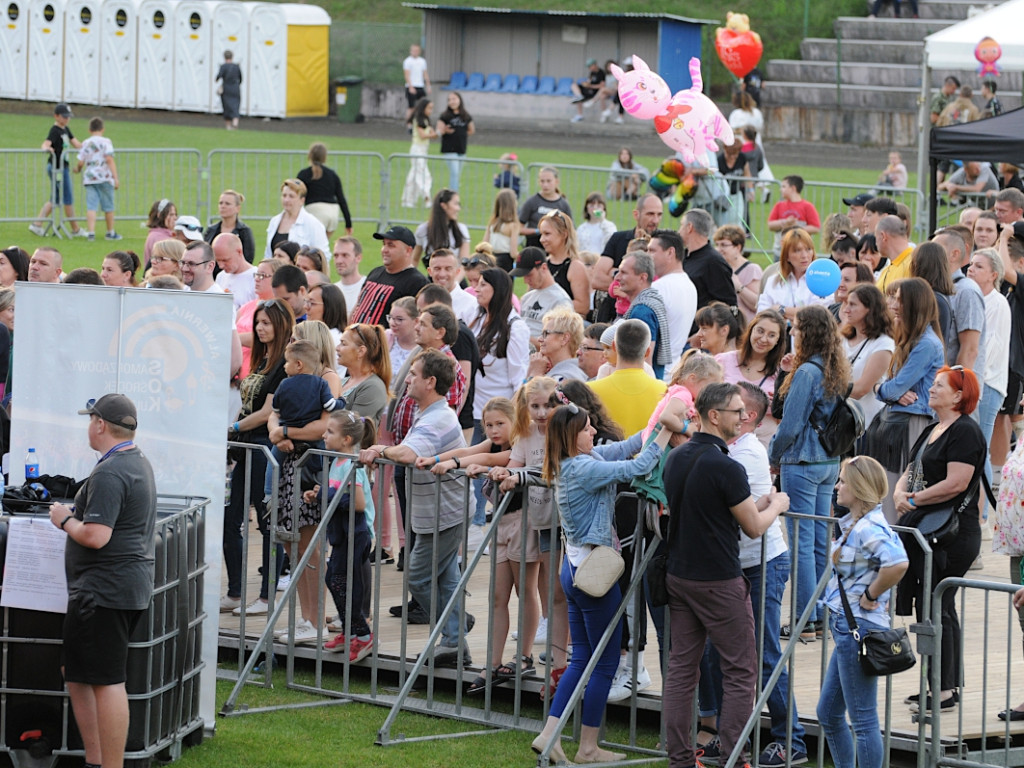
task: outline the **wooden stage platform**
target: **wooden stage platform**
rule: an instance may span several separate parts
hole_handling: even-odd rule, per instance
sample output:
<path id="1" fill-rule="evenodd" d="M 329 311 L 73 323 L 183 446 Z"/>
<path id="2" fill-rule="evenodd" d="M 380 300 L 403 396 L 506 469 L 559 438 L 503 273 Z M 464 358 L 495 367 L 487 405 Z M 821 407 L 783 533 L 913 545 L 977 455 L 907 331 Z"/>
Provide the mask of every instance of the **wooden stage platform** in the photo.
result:
<path id="1" fill-rule="evenodd" d="M 943 742 L 955 741 L 958 733 L 966 743 L 977 743 L 984 735 L 997 738 L 1004 734 L 1004 723 L 997 718 L 997 712 L 1024 702 L 1024 659 L 1016 614 L 1009 609 L 1008 595 L 969 590 L 961 621 L 967 636 L 963 687 L 960 706 L 941 713 Z M 375 576 L 380 582 L 380 615 L 376 638 L 382 667 L 397 670 L 400 664 L 401 621 L 392 617 L 387 609 L 402 602 L 402 574 L 392 565 L 375 566 Z M 821 680 L 822 654 L 826 644 L 820 641 L 797 645 L 793 685 L 799 717 L 812 735 L 818 731 L 815 715 Z M 471 582 L 465 609 L 476 616 L 476 627 L 467 637 L 475 667 L 465 675 L 468 683 L 487 659 L 489 557 L 483 557 Z M 916 751 L 919 729 L 903 698 L 918 692 L 919 668 L 892 678 L 892 729 L 894 749 Z M 657 647 L 653 626 L 649 621 L 646 666 L 654 682 L 638 698 L 640 708 L 661 711 L 661 676 L 656 657 Z M 968 579 L 1008 583 L 1009 561 L 1006 556 L 991 553 L 991 540 L 982 541 L 984 570 L 968 572 Z M 220 646 L 225 649 L 238 648 L 239 617 L 223 612 L 220 616 Z M 247 587 L 249 596 L 259 594 L 258 563 L 259 535 L 253 525 Z M 413 659 L 424 647 L 428 634 L 427 626 L 409 626 L 406 658 Z M 247 646 L 251 646 L 265 626 L 264 617 L 248 617 L 246 624 Z M 545 668 L 538 662 L 536 678 L 524 678 L 524 691 L 538 692 Z M 1019 737 L 1013 743 L 1024 743 L 1024 721 L 1010 723 L 1010 734 Z M 313 645 L 296 646 L 296 656 L 312 658 L 316 649 Z M 884 719 L 885 684 L 879 686 L 879 719 Z M 515 652 L 515 642 L 508 640 L 502 660 L 510 660 Z M 517 605 L 514 593 L 510 608 L 514 629 Z M 783 623 L 788 622 L 788 590 L 783 607 Z M 332 664 L 339 655 L 324 653 L 325 663 Z M 910 617 L 896 617 L 909 629 Z M 334 615 L 329 596 L 326 600 L 328 615 Z M 543 651 L 543 645 L 534 648 L 534 659 Z M 988 603 L 989 621 L 983 618 Z M 277 627 L 286 626 L 284 617 Z"/>

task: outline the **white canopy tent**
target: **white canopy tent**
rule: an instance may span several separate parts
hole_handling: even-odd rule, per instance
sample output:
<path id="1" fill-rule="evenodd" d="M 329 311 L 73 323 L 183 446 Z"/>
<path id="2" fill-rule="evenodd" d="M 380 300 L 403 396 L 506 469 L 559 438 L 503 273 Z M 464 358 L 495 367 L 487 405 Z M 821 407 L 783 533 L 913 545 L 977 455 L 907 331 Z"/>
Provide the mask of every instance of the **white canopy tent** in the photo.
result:
<path id="1" fill-rule="evenodd" d="M 963 71 L 977 68 L 979 64 L 975 57 L 975 48 L 984 37 L 993 37 L 1001 47 L 1001 56 L 995 64 L 1002 71 L 1024 71 L 1024 4 L 1024 0 L 1008 0 L 995 7 L 926 37 L 923 64 L 919 120 L 918 186 L 922 193 L 922 203 L 927 200 L 931 126 L 929 112 L 931 97 L 931 78 L 933 70 L 948 69 Z M 917 221 L 923 222 L 927 220 L 922 211 Z"/>

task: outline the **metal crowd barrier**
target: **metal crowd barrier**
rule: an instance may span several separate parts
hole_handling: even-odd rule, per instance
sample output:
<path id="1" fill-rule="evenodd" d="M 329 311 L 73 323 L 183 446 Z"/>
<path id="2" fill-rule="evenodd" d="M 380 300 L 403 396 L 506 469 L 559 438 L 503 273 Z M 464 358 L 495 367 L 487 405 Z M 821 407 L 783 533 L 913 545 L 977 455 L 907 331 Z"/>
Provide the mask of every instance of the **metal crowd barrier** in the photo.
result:
<path id="1" fill-rule="evenodd" d="M 30 149 L 0 149 L 0 175 L 9 180 L 5 192 L 5 205 L 0 207 L 0 223 L 31 223 L 37 220 L 37 215 L 46 201 L 59 200 L 58 192 L 62 184 L 63 160 L 56 166 L 57 171 L 48 176 L 46 170 L 48 160 L 52 160 L 54 152 L 45 153 L 38 148 Z M 70 232 L 66 227 L 63 206 L 55 204 L 50 216 L 42 220 L 47 233 L 53 232 L 59 237 L 70 237 Z"/>
<path id="2" fill-rule="evenodd" d="M 296 177 L 299 170 L 309 166 L 306 152 L 299 150 L 254 150 L 214 149 L 207 154 L 203 175 L 206 200 L 197 214 L 202 221 L 209 223 L 219 220 L 217 212 L 217 200 L 222 191 L 229 188 L 241 192 L 246 198 L 240 216 L 245 221 L 267 222 L 281 211 L 280 190 L 283 180 Z M 383 155 L 373 152 L 347 152 L 329 152 L 326 164 L 339 175 L 350 212 L 354 221 L 375 223 L 382 227 L 386 221 L 386 171 Z M 254 227 L 257 243 L 265 243 L 259 228 Z M 339 222 L 339 234 L 344 234 L 344 219 Z M 179 204 L 179 214 L 184 212 Z"/>

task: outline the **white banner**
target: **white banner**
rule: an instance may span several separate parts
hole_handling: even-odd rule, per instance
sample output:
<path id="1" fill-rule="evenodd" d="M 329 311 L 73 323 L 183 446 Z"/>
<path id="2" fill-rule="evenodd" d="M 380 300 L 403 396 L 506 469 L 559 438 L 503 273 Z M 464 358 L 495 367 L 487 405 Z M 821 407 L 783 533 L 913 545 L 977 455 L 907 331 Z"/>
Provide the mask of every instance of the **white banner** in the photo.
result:
<path id="1" fill-rule="evenodd" d="M 203 661 L 201 713 L 209 732 L 215 727 L 215 700 L 226 445 L 225 416 L 228 406 L 233 303 L 229 294 L 17 283 L 16 338 L 13 367 L 10 484 L 23 482 L 25 452 L 32 446 L 39 457 L 40 474 L 59 474 L 81 479 L 89 475 L 99 456 L 88 447 L 87 417 L 76 414 L 89 400 L 115 391 L 128 395 L 137 406 L 139 422 L 136 441 L 152 463 L 159 493 L 209 498 L 205 533 L 207 570 L 204 581 Z"/>

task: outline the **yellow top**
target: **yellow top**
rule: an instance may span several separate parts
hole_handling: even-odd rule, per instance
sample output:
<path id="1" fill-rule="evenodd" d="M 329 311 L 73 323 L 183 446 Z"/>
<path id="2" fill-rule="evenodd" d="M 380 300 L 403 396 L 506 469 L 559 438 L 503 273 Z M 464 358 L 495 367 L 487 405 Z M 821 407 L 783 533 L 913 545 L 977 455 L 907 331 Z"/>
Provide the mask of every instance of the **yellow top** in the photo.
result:
<path id="1" fill-rule="evenodd" d="M 913 247 L 909 246 L 904 250 L 883 269 L 877 281 L 877 286 L 884 294 L 887 286 L 894 281 L 910 277 L 911 260 L 910 256 L 913 251 Z"/>
<path id="2" fill-rule="evenodd" d="M 667 390 L 665 383 L 649 375 L 642 369 L 618 369 L 607 377 L 588 383 L 591 388 L 600 399 L 611 417 L 623 430 L 627 438 L 644 429 L 656 407 Z"/>

